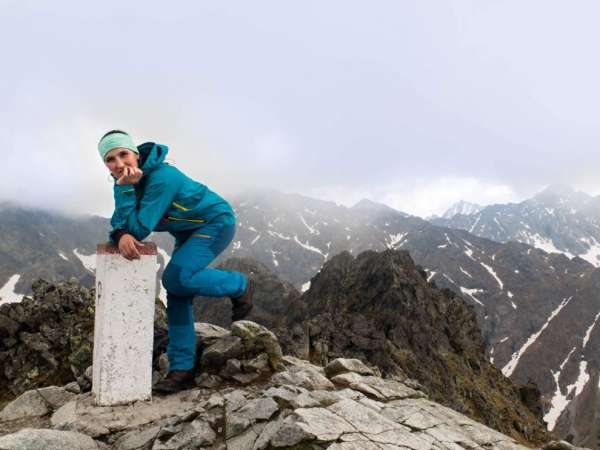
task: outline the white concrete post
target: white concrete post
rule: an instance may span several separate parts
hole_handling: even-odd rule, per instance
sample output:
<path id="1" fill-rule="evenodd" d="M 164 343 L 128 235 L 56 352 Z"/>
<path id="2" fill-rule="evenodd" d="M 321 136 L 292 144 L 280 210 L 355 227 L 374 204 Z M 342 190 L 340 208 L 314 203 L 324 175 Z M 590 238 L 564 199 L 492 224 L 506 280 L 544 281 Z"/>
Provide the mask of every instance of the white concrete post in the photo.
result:
<path id="1" fill-rule="evenodd" d="M 108 244 L 98 244 L 97 249 L 95 315 L 92 389 L 96 404 L 105 406 L 128 403 L 139 400 L 151 400 L 152 380 L 153 325 L 155 304 L 157 252 L 156 245 L 152 243 L 145 243 L 145 248 L 140 251 L 141 259 L 130 261 L 120 255 L 117 248 Z"/>

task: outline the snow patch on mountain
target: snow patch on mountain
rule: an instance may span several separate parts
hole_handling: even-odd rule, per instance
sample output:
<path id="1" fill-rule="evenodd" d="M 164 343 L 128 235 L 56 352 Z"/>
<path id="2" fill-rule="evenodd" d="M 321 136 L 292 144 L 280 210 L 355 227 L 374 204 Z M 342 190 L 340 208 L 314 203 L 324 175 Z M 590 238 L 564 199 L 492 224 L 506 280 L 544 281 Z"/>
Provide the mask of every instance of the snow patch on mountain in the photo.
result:
<path id="1" fill-rule="evenodd" d="M 479 294 L 485 292 L 481 289 L 468 289 L 461 286 L 460 289 L 463 294 L 467 295 L 477 303 L 482 306 L 484 306 L 483 303 L 474 297 L 475 294 Z"/>
<path id="2" fill-rule="evenodd" d="M 321 233 L 316 229 L 308 225 L 306 221 L 302 215 L 300 214 L 299 216 L 302 222 L 309 231 L 311 234 L 318 235 Z M 306 211 L 306 208 L 305 209 Z"/>
<path id="3" fill-rule="evenodd" d="M 162 256 L 164 260 L 164 268 L 168 264 L 171 258 L 165 250 L 158 246 L 157 245 L 157 250 L 160 255 L 162 255 Z"/>
<path id="4" fill-rule="evenodd" d="M 583 390 L 585 386 L 590 380 L 590 376 L 587 370 L 587 361 L 581 360 L 579 368 L 579 375 L 577 379 L 574 384 L 568 387 L 575 387 L 575 397 L 579 395 Z"/>
<path id="5" fill-rule="evenodd" d="M 564 367 L 576 348 L 574 346 L 561 364 L 558 371 L 552 373 L 556 386 L 556 390 L 551 401 L 551 407 L 544 417 L 544 421 L 546 421 L 548 425 L 548 430 L 551 431 L 555 428 L 556 422 L 570 401 L 566 399 L 570 393 L 569 389 L 567 387 L 567 393 L 563 394 L 559 384 L 560 376 Z"/>
<path id="6" fill-rule="evenodd" d="M 18 294 L 14 291 L 15 287 L 21 276 L 20 274 L 13 274 L 9 279 L 5 285 L 0 289 L 0 304 L 7 303 L 17 302 L 21 301 L 23 295 Z"/>
<path id="7" fill-rule="evenodd" d="M 294 241 L 304 248 L 310 251 L 320 254 L 325 260 L 326 258 L 327 260 L 328 254 L 323 253 L 319 248 L 311 246 L 308 242 L 304 243 L 299 240 L 297 236 L 298 235 L 294 235 Z"/>
<path id="8" fill-rule="evenodd" d="M 276 260 L 276 255 L 279 253 L 271 249 L 270 251 L 272 255 L 272 258 L 274 266 L 277 267 L 279 266 L 279 263 L 277 259 Z"/>
<path id="9" fill-rule="evenodd" d="M 564 251 L 557 248 L 554 243 L 553 240 L 542 236 L 538 233 L 522 232 L 521 231 L 522 241 L 542 250 L 546 251 L 548 253 L 563 253 L 571 259 L 574 255 L 567 251 Z"/>
<path id="10" fill-rule="evenodd" d="M 499 285 L 500 286 L 500 290 L 503 290 L 504 283 L 501 280 L 493 269 L 493 268 L 480 261 L 480 263 L 495 279 Z"/>
<path id="11" fill-rule="evenodd" d="M 268 229 L 268 233 L 273 237 L 276 237 L 285 240 L 290 240 L 293 238 L 284 235 L 280 233 L 269 230 Z"/>
<path id="12" fill-rule="evenodd" d="M 579 373 L 576 381 L 566 387 L 566 394 L 563 395 L 558 384 L 558 376 L 554 377 L 557 384 L 557 393 L 555 394 L 556 400 L 553 398 L 552 403 L 552 407 L 548 413 L 544 416 L 544 420 L 548 423 L 548 430 L 553 431 L 557 421 L 565 407 L 576 397 L 581 393 L 590 379 L 590 375 L 587 371 L 587 361 L 582 360 L 579 365 Z M 570 396 L 571 400 L 567 400 Z"/>
<path id="13" fill-rule="evenodd" d="M 564 306 L 566 306 L 573 297 L 571 296 L 563 300 L 551 314 L 545 323 L 540 330 L 529 337 L 529 338 L 521 348 L 520 350 L 512 354 L 511 360 L 502 368 L 502 372 L 506 377 L 510 377 L 516 368 L 518 363 L 520 359 L 527 349 L 530 346 L 534 343 L 541 334 L 547 327 L 554 317 L 561 311 Z"/>
<path id="14" fill-rule="evenodd" d="M 580 241 L 586 243 L 589 247 L 587 252 L 579 255 L 579 256 L 592 264 L 597 267 L 600 267 L 600 243 L 593 237 L 588 238 L 581 238 Z"/>
<path id="15" fill-rule="evenodd" d="M 582 347 L 584 350 L 586 346 L 592 331 L 596 324 L 598 319 L 600 316 L 600 311 L 595 317 L 594 321 L 593 322 L 587 330 L 585 334 L 583 340 Z"/>
<path id="16" fill-rule="evenodd" d="M 460 266 L 459 267 L 460 271 L 466 275 L 470 278 L 473 278 L 471 274 Z"/>
<path id="17" fill-rule="evenodd" d="M 73 251 L 73 252 L 80 261 L 85 268 L 92 272 L 94 272 L 96 267 L 96 254 L 88 255 L 80 254 L 76 247 Z"/>
<path id="18" fill-rule="evenodd" d="M 479 262 L 473 256 L 473 251 L 469 248 L 468 248 L 464 250 L 465 255 L 475 262 Z"/>
<path id="19" fill-rule="evenodd" d="M 389 237 L 389 241 L 390 242 L 386 243 L 387 248 L 393 249 L 393 248 L 397 247 L 400 242 L 407 236 L 407 233 L 397 233 L 395 234 L 390 234 Z M 349 240 L 350 236 L 348 236 Z"/>

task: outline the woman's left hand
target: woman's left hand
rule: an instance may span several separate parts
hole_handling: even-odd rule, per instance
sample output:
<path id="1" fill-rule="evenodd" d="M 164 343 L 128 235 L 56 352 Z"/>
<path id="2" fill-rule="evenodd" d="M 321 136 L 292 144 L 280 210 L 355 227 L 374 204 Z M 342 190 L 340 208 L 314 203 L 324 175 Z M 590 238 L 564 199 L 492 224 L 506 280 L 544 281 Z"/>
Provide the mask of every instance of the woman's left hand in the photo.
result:
<path id="1" fill-rule="evenodd" d="M 125 233 L 119 240 L 118 247 L 120 252 L 125 258 L 129 260 L 140 259 L 140 255 L 139 250 L 144 248 L 144 244 L 136 239 L 131 234 Z"/>
<path id="2" fill-rule="evenodd" d="M 135 184 L 139 182 L 143 175 L 143 171 L 141 169 L 127 166 L 124 168 L 123 175 L 117 180 L 116 184 L 120 185 Z"/>

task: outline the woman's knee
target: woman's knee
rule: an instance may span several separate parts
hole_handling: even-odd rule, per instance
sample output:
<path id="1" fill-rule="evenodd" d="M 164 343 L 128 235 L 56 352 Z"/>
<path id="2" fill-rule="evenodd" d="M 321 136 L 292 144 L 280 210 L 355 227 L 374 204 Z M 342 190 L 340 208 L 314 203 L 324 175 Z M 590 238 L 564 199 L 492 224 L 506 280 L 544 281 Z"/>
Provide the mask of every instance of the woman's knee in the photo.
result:
<path id="1" fill-rule="evenodd" d="M 173 294 L 177 296 L 186 296 L 191 294 L 190 290 L 185 284 L 183 280 L 183 276 L 184 268 L 176 264 L 170 263 L 165 269 L 162 276 L 162 283 L 167 292 Z"/>

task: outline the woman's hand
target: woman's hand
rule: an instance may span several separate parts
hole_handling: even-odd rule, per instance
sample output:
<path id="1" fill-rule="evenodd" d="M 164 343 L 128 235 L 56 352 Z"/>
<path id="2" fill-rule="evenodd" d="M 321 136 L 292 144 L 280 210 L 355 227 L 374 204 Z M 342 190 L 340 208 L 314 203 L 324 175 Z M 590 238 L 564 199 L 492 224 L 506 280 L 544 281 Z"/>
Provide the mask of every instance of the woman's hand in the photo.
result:
<path id="1" fill-rule="evenodd" d="M 143 171 L 141 169 L 128 166 L 125 166 L 122 176 L 116 181 L 116 184 L 120 185 L 135 184 L 139 182 L 143 175 Z"/>
<path id="2" fill-rule="evenodd" d="M 140 242 L 136 239 L 130 234 L 124 234 L 119 240 L 119 245 L 118 245 L 120 253 L 128 260 L 140 259 L 140 254 L 138 250 L 139 249 L 144 247 L 144 244 Z"/>

